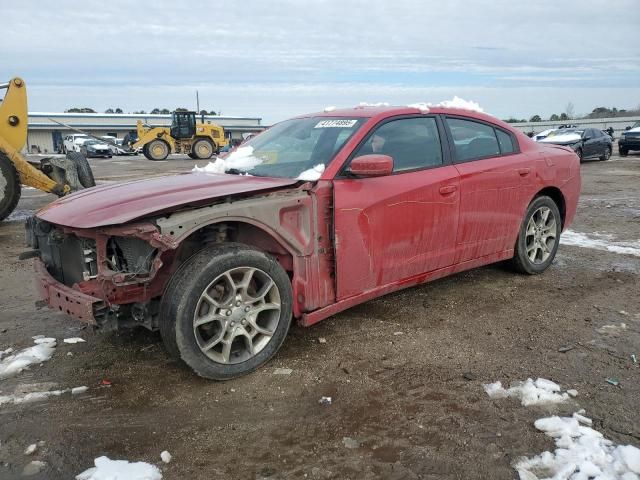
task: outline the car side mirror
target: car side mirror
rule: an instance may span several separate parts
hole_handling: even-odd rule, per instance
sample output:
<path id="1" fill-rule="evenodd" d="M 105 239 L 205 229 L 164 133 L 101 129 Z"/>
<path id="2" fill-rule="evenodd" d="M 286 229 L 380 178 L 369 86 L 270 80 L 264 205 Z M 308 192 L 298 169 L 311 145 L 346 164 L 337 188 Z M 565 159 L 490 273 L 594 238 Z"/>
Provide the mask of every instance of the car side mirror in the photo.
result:
<path id="1" fill-rule="evenodd" d="M 583 135 L 583 140 L 586 141 L 590 140 L 592 137 L 589 135 L 585 135 L 584 137 Z"/>
<path id="2" fill-rule="evenodd" d="M 625 130 L 630 130 L 631 128 L 632 127 L 629 126 L 625 127 Z"/>
<path id="3" fill-rule="evenodd" d="M 378 154 L 369 154 L 356 157 L 352 160 L 348 170 L 350 174 L 360 177 L 374 177 L 390 175 L 393 171 L 393 159 L 391 156 Z"/>

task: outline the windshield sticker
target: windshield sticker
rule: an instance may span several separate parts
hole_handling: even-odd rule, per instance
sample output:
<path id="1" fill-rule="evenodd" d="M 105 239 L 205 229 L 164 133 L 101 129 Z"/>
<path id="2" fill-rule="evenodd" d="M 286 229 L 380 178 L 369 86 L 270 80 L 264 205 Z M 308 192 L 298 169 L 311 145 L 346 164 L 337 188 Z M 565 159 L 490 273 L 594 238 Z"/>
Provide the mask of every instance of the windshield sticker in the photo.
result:
<path id="1" fill-rule="evenodd" d="M 358 121 L 354 119 L 345 119 L 343 120 L 324 120 L 317 123 L 314 128 L 350 128 L 354 126 Z"/>

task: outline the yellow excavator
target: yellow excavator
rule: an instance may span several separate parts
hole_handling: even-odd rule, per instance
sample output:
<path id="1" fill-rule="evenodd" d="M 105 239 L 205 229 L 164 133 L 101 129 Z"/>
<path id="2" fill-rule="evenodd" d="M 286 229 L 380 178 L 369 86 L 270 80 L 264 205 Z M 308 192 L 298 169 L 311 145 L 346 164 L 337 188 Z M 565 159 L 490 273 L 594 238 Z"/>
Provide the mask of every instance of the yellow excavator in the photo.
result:
<path id="1" fill-rule="evenodd" d="M 6 90 L 4 97 L 0 102 L 0 221 L 8 217 L 15 208 L 21 196 L 21 185 L 30 186 L 48 193 L 53 193 L 60 196 L 95 185 L 94 177 L 86 157 L 77 152 L 69 152 L 65 157 L 59 156 L 41 157 L 36 161 L 27 159 L 20 153 L 27 139 L 28 115 L 26 83 L 20 78 L 14 78 L 5 83 L 0 83 L 0 90 Z"/>
<path id="2" fill-rule="evenodd" d="M 184 153 L 194 159 L 207 159 L 218 153 L 220 149 L 228 144 L 223 127 L 210 123 L 204 123 L 204 117 L 200 123 L 196 123 L 196 113 L 192 111 L 175 111 L 172 115 L 172 123 L 170 127 L 152 127 L 144 125 L 142 121 L 138 121 L 137 126 L 138 140 L 130 147 L 135 150 L 140 148 L 147 159 L 156 161 L 166 159 L 169 153 Z"/>

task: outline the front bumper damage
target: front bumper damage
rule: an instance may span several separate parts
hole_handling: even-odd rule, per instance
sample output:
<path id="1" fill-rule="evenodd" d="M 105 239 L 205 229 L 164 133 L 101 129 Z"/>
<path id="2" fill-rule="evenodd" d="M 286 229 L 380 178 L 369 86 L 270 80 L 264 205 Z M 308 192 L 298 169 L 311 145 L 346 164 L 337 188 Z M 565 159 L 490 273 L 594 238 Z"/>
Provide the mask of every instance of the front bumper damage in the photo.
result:
<path id="1" fill-rule="evenodd" d="M 64 313 L 83 322 L 108 330 L 116 329 L 126 322 L 132 322 L 152 329 L 156 328 L 153 308 L 154 300 L 160 296 L 170 272 L 165 272 L 162 267 L 175 251 L 177 243 L 161 234 L 155 225 L 148 222 L 124 226 L 98 229 L 78 229 L 50 224 L 32 216 L 26 223 L 27 244 L 32 247 L 35 256 L 36 286 L 41 299 L 51 308 Z"/>

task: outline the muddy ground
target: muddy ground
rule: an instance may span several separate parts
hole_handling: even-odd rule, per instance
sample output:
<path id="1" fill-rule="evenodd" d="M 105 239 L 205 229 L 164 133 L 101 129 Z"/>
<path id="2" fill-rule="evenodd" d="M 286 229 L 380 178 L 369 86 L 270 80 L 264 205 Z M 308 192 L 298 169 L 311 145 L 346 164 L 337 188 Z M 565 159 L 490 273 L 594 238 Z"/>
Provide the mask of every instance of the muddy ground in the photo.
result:
<path id="1" fill-rule="evenodd" d="M 21 221 L 0 223 L 0 349 L 31 346 L 31 336 L 42 334 L 60 339 L 53 359 L 0 383 L 0 395 L 21 391 L 90 386 L 87 393 L 76 396 L 64 395 L 45 402 L 0 407 L 0 479 L 20 478 L 24 466 L 33 459 L 44 461 L 47 468 L 32 478 L 69 479 L 91 466 L 98 456 L 159 464 L 161 450 L 171 451 L 173 462 L 161 466 L 165 479 L 237 478 L 384 479 L 516 479 L 511 463 L 521 455 L 531 456 L 553 448 L 552 440 L 534 429 L 533 420 L 552 413 L 568 414 L 583 407 L 604 435 L 619 443 L 640 445 L 640 369 L 629 357 L 640 352 L 640 257 L 562 245 L 554 265 L 543 275 L 532 277 L 513 274 L 499 265 L 478 269 L 368 302 L 307 329 L 294 326 L 277 358 L 257 372 L 235 381 L 218 383 L 202 380 L 166 355 L 158 335 L 141 330 L 99 335 L 64 315 L 36 307 L 30 261 L 18 262 L 17 255 L 24 250 Z M 640 240 L 640 155 L 584 163 L 582 198 L 573 231 L 608 233 L 615 240 Z M 524 407 L 512 399 L 490 400 L 481 385 L 499 380 L 505 383 L 543 376 L 580 392 L 576 400 L 554 408 Z M 158 162 L 123 157 L 91 161 L 100 182 L 189 170 L 193 160 Z M 13 218 L 46 204 L 53 197 L 27 189 Z M 88 342 L 74 345 L 61 344 L 62 337 L 83 336 Z M 45 442 L 31 457 L 23 454 L 27 444 Z M 291 375 L 274 375 L 276 366 L 293 369 Z M 319 405 L 321 396 L 332 396 L 332 405 Z M 618 387 L 605 382 L 610 376 L 619 379 Z M 600 330 L 606 324 L 620 327 Z M 562 354 L 560 347 L 573 347 Z"/>

